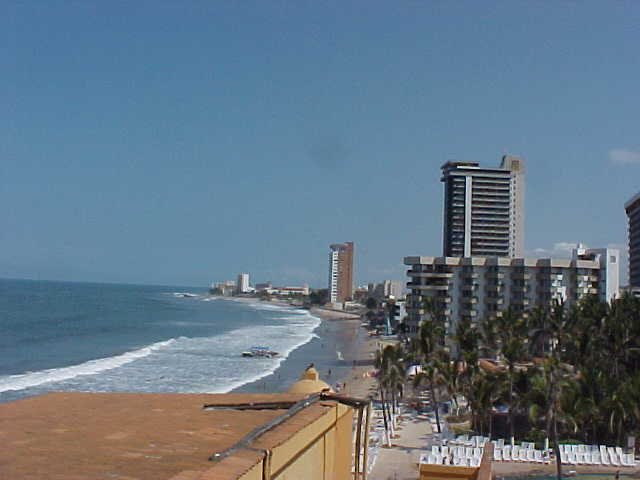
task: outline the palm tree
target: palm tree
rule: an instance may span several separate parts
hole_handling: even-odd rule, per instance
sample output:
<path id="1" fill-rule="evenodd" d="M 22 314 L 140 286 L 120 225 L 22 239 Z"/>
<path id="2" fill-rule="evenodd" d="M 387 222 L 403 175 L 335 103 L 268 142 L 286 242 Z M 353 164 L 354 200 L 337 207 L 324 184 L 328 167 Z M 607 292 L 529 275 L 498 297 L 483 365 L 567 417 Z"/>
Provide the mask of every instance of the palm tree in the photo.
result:
<path id="1" fill-rule="evenodd" d="M 489 316 L 483 321 L 482 336 L 485 349 L 498 357 L 502 357 L 507 368 L 507 374 L 504 378 L 507 383 L 507 399 L 511 442 L 513 443 L 515 434 L 515 410 L 516 404 L 514 386 L 516 371 L 516 364 L 526 359 L 527 352 L 526 348 L 528 333 L 528 324 L 524 317 L 517 314 L 510 308 L 498 316 Z"/>
<path id="2" fill-rule="evenodd" d="M 437 427 L 437 433 L 441 433 L 442 431 L 439 414 L 439 404 L 438 389 L 445 385 L 445 378 L 442 372 L 442 366 L 441 361 L 433 356 L 430 360 L 422 365 L 422 371 L 417 374 L 414 379 L 414 387 L 417 387 L 426 382 L 428 386 L 435 414 Z"/>
<path id="3" fill-rule="evenodd" d="M 424 304 L 424 307 L 427 312 L 427 318 L 423 319 L 420 325 L 417 346 L 420 355 L 422 372 L 417 375 L 414 380 L 414 387 L 419 386 L 422 382 L 426 381 L 430 392 L 435 412 L 438 433 L 441 433 L 441 426 L 439 416 L 439 404 L 436 389 L 444 384 L 444 378 L 442 374 L 441 358 L 441 354 L 443 346 L 444 330 L 444 322 L 441 316 L 431 302 L 427 299 Z"/>
<path id="4" fill-rule="evenodd" d="M 376 351 L 375 365 L 378 370 L 378 384 L 382 407 L 385 430 L 388 446 L 391 446 L 391 439 L 394 435 L 395 419 L 395 414 L 397 402 L 397 396 L 401 392 L 405 376 L 405 371 L 402 359 L 402 351 L 400 346 L 396 347 L 388 345 L 381 351 Z"/>
<path id="5" fill-rule="evenodd" d="M 547 437 L 551 439 L 556 460 L 557 479 L 561 480 L 561 458 L 558 443 L 558 423 L 564 420 L 562 406 L 563 394 L 571 385 L 573 378 L 568 365 L 562 362 L 562 357 L 566 350 L 570 350 L 573 337 L 572 333 L 578 318 L 574 309 L 567 314 L 563 302 L 554 302 L 550 312 L 540 312 L 547 317 L 539 323 L 547 327 L 546 332 L 540 332 L 549 342 L 549 347 L 544 356 L 541 371 L 542 379 L 539 383 L 543 390 L 543 396 L 546 409 L 544 416 L 546 421 L 546 429 Z"/>
<path id="6" fill-rule="evenodd" d="M 545 422 L 545 430 L 551 441 L 556 459 L 556 471 L 557 479 L 561 480 L 562 476 L 561 459 L 558 438 L 558 423 L 566 423 L 571 418 L 565 403 L 563 403 L 564 393 L 571 388 L 571 377 L 565 366 L 552 356 L 546 356 L 537 373 L 531 380 L 531 386 L 529 394 L 530 405 L 529 416 L 534 423 L 536 419 L 543 418 Z"/>

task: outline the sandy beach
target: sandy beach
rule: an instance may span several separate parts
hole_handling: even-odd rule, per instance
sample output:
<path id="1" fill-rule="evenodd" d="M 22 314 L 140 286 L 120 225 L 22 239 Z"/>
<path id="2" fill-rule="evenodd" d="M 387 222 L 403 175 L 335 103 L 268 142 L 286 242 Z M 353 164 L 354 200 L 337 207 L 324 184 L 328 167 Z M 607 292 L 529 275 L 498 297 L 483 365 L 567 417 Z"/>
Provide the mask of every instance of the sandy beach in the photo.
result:
<path id="1" fill-rule="evenodd" d="M 345 392 L 350 395 L 367 397 L 374 380 L 365 374 L 373 368 L 373 353 L 376 342 L 369 337 L 365 329 L 360 326 L 361 320 L 360 315 L 315 307 L 310 310 L 310 314 L 322 320 L 321 324 L 317 327 L 311 340 L 294 351 L 285 359 L 274 373 L 258 380 L 235 389 L 234 392 L 283 392 L 298 379 L 303 370 L 312 363 L 318 371 L 322 380 L 329 384 L 334 390 Z M 273 305 L 292 307 L 287 302 L 264 302 Z M 237 301 L 255 303 L 260 300 L 252 299 L 233 299 Z"/>

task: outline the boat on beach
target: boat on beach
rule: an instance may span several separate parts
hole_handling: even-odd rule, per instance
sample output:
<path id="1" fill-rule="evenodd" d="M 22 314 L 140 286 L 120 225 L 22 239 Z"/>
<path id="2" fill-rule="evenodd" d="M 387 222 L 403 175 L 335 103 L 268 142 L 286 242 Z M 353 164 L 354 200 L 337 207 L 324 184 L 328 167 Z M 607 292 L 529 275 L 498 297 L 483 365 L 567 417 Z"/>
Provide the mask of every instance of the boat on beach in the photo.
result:
<path id="1" fill-rule="evenodd" d="M 271 358 L 275 357 L 279 355 L 279 353 L 272 350 L 266 346 L 253 346 L 249 350 L 242 352 L 242 357 L 260 357 Z"/>

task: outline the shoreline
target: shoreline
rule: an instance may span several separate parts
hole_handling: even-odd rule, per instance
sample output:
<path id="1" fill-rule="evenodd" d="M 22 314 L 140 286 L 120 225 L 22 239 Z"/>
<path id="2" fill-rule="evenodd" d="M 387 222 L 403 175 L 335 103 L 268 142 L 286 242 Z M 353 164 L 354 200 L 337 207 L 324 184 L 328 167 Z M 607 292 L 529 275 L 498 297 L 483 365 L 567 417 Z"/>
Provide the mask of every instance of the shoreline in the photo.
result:
<path id="1" fill-rule="evenodd" d="M 309 314 L 319 319 L 321 323 L 314 331 L 311 339 L 293 351 L 282 362 L 274 372 L 254 381 L 233 389 L 228 393 L 284 392 L 298 379 L 303 371 L 308 365 L 313 364 L 320 374 L 320 378 L 337 391 L 337 386 L 346 384 L 346 388 L 340 388 L 341 393 L 367 397 L 373 380 L 365 374 L 373 368 L 373 352 L 377 341 L 368 337 L 366 331 L 362 328 L 360 315 L 315 307 L 308 310 Z M 264 303 L 291 308 L 301 308 L 282 302 L 266 302 Z M 254 299 L 236 299 L 246 303 L 255 303 Z"/>

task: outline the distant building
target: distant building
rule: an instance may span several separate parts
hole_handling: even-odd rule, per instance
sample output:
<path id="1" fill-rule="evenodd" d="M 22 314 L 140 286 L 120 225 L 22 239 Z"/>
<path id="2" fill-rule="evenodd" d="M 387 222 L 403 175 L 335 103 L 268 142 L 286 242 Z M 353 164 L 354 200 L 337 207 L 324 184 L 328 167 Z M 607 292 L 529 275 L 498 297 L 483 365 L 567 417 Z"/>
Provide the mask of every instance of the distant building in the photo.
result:
<path id="1" fill-rule="evenodd" d="M 236 292 L 241 294 L 250 292 L 249 278 L 249 274 L 247 273 L 240 273 L 239 275 L 238 273 L 236 288 Z"/>
<path id="2" fill-rule="evenodd" d="M 550 307 L 556 300 L 571 305 L 588 295 L 598 295 L 601 300 L 608 301 L 617 296 L 619 291 L 619 251 L 612 249 L 588 249 L 580 247 L 573 251 L 573 259 L 545 259 L 486 257 L 406 257 L 403 262 L 410 267 L 407 274 L 411 279 L 407 286 L 411 292 L 407 295 L 408 328 L 410 333 L 417 332 L 419 324 L 429 313 L 425 307 L 425 299 L 444 317 L 447 336 L 454 336 L 459 320 L 466 319 L 475 322 L 489 315 L 500 316 L 509 306 L 513 311 L 524 313 L 535 306 Z"/>
<path id="3" fill-rule="evenodd" d="M 211 294 L 227 296 L 231 296 L 235 293 L 237 288 L 236 283 L 232 280 L 227 280 L 222 282 L 218 282 L 211 285 L 210 290 L 209 290 Z"/>
<path id="4" fill-rule="evenodd" d="M 635 291 L 640 292 L 640 192 L 639 192 L 629 200 L 625 205 L 625 210 L 628 217 L 629 255 L 629 286 Z"/>
<path id="5" fill-rule="evenodd" d="M 587 248 L 582 245 L 578 245 L 573 251 L 572 257 L 574 261 L 579 260 L 584 260 L 597 261 L 600 265 L 600 271 L 598 288 L 598 295 L 601 301 L 609 303 L 620 295 L 619 269 L 620 253 L 618 249 L 607 248 L 591 249 Z"/>
<path id="6" fill-rule="evenodd" d="M 354 301 L 361 303 L 364 303 L 370 295 L 369 292 L 369 288 L 364 286 L 360 286 L 355 289 L 353 296 Z"/>
<path id="7" fill-rule="evenodd" d="M 476 162 L 449 161 L 442 166 L 442 180 L 444 187 L 443 256 L 450 257 L 492 256 L 522 257 L 524 253 L 524 163 L 522 159 L 512 156 L 503 156 L 500 168 L 483 168 Z"/>
<path id="8" fill-rule="evenodd" d="M 353 242 L 345 242 L 347 243 L 335 244 L 330 245 L 329 264 L 329 276 L 328 287 L 330 304 L 343 303 L 352 298 L 353 286 L 353 269 L 354 247 Z"/>
<path id="9" fill-rule="evenodd" d="M 386 298 L 393 296 L 395 299 L 404 297 L 404 293 L 403 282 L 396 280 L 385 280 L 380 283 L 370 283 L 368 286 L 368 291 L 369 295 L 377 299 L 381 299 Z"/>
<path id="10" fill-rule="evenodd" d="M 265 282 L 263 283 L 256 283 L 255 286 L 255 290 L 258 292 L 268 290 L 273 288 L 273 287 L 271 282 Z"/>
<path id="11" fill-rule="evenodd" d="M 307 296 L 310 294 L 310 290 L 309 285 L 305 284 L 299 287 L 295 286 L 272 287 L 272 288 L 265 290 L 270 294 L 274 295 L 287 296 L 294 296 L 298 295 Z"/>
<path id="12" fill-rule="evenodd" d="M 390 308 L 389 317 L 391 325 L 394 330 L 400 322 L 405 318 L 407 314 L 406 309 L 406 302 L 403 300 L 397 300 L 392 303 L 392 308 Z"/>

